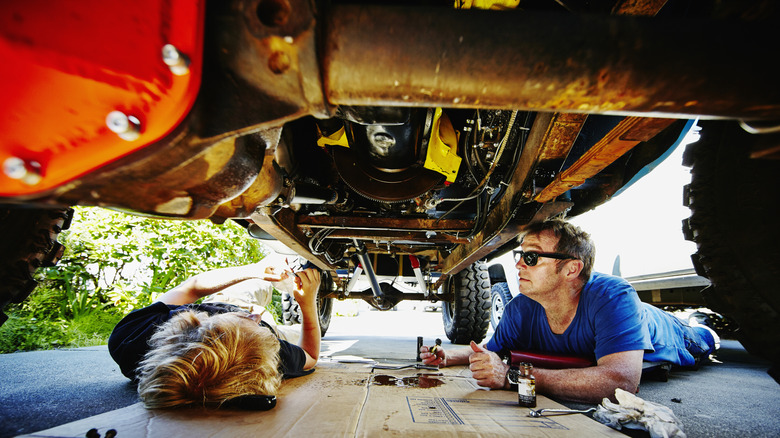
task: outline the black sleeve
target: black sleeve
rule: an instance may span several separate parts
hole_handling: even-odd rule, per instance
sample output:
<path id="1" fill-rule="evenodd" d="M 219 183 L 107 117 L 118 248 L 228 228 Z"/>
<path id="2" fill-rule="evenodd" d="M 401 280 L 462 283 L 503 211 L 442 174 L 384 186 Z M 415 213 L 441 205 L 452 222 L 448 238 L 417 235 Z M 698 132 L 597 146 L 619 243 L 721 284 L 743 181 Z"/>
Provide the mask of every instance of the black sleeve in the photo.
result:
<path id="1" fill-rule="evenodd" d="M 194 306 L 170 306 L 160 302 L 156 302 L 150 306 L 133 311 L 121 320 L 114 329 L 109 339 L 108 346 L 110 355 L 120 367 L 122 374 L 134 381 L 136 378 L 135 372 L 139 363 L 150 348 L 147 342 L 159 326 L 167 321 L 177 312 L 193 308 L 197 311 L 205 311 L 210 314 L 221 313 L 231 310 L 215 306 L 200 305 Z M 310 374 L 314 370 L 304 371 L 306 359 L 303 349 L 280 339 L 280 370 L 285 378 L 292 378 Z"/>
<path id="2" fill-rule="evenodd" d="M 135 381 L 135 371 L 144 354 L 149 350 L 148 341 L 158 326 L 162 324 L 171 318 L 171 307 L 161 302 L 157 302 L 147 307 L 133 311 L 122 319 L 113 330 L 108 342 L 108 349 L 112 358 L 120 367 L 122 374 Z"/>
<path id="3" fill-rule="evenodd" d="M 303 370 L 306 360 L 306 356 L 303 349 L 300 347 L 283 340 L 280 340 L 280 369 L 285 379 L 298 377 L 310 374 L 314 371 L 313 369 L 306 371 Z"/>

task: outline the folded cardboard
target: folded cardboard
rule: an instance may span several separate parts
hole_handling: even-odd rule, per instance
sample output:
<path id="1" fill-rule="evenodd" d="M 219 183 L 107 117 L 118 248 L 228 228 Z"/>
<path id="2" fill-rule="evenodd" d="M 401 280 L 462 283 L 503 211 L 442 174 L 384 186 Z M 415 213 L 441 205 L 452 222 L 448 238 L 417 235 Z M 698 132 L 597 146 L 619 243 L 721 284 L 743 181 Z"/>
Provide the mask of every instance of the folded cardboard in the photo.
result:
<path id="1" fill-rule="evenodd" d="M 478 386 L 465 367 L 445 368 L 439 371 L 408 369 L 394 370 L 376 369 L 370 364 L 321 361 L 316 372 L 308 376 L 285 381 L 279 393 L 276 408 L 264 412 L 194 409 L 166 410 L 146 410 L 141 403 L 28 435 L 32 437 L 84 437 L 89 430 L 95 428 L 102 437 L 110 428 L 117 431 L 117 438 L 136 437 L 193 436 L 224 437 L 307 437 L 334 436 L 343 437 L 410 436 L 442 437 L 453 435 L 479 437 L 488 436 L 567 437 L 623 435 L 581 414 L 538 418 L 527 417 L 528 410 L 517 405 L 517 394 L 510 391 L 487 390 Z M 538 408 L 563 407 L 542 396 L 538 396 Z"/>

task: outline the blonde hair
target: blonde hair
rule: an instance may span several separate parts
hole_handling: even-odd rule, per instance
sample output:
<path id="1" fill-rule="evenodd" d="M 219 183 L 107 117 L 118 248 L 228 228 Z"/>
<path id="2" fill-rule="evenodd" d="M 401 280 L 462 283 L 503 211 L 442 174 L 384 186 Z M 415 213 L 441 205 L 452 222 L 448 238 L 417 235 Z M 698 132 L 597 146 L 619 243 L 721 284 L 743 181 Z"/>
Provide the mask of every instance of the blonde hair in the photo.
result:
<path id="1" fill-rule="evenodd" d="M 138 391 L 141 399 L 148 408 L 166 408 L 197 405 L 204 406 L 218 406 L 232 398 L 243 395 L 274 395 L 283 379 L 279 370 L 279 341 L 273 333 L 266 328 L 250 329 L 240 315 L 233 313 L 219 314 L 211 316 L 204 312 L 185 311 L 177 314 L 159 328 L 149 340 L 150 348 L 140 363 Z"/>

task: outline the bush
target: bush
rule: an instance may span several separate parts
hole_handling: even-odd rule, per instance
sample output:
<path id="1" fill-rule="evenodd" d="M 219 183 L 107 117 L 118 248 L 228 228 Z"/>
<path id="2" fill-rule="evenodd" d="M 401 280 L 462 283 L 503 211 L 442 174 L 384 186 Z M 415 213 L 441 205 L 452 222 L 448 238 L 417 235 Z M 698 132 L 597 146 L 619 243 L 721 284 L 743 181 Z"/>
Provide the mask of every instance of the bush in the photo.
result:
<path id="1" fill-rule="evenodd" d="M 73 224 L 58 239 L 67 247 L 63 258 L 57 266 L 38 270 L 39 287 L 24 303 L 10 306 L 6 310 L 10 318 L 0 329 L 0 352 L 105 344 L 116 322 L 132 310 L 151 304 L 157 296 L 197 273 L 223 267 L 259 262 L 268 252 L 262 243 L 249 237 L 245 229 L 231 220 L 219 225 L 206 220 L 182 221 L 151 219 L 93 207 L 76 207 Z M 280 295 L 275 291 L 273 301 L 268 310 L 281 322 Z"/>
<path id="2" fill-rule="evenodd" d="M 70 345 L 72 338 L 68 328 L 68 324 L 65 320 L 28 318 L 24 315 L 20 317 L 13 313 L 8 313 L 9 318 L 0 329 L 0 353 L 10 353 L 18 351 L 26 351 L 57 348 Z"/>

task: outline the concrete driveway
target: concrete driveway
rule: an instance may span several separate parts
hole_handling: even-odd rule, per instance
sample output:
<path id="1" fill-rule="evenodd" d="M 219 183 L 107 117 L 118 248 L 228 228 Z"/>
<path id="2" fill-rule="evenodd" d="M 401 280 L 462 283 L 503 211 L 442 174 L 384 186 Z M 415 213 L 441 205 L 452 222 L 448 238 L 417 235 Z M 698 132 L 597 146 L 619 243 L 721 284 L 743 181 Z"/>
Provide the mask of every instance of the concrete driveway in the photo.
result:
<path id="1" fill-rule="evenodd" d="M 56 350 L 0 355 L 0 437 L 27 434 L 130 405 L 138 401 L 134 386 L 121 374 L 103 346 L 68 350 Z M 681 420 L 689 437 L 730 437 L 734 436 L 775 437 L 780 435 L 780 386 L 766 374 L 767 364 L 747 354 L 738 342 L 725 340 L 718 356 L 719 363 L 704 366 L 698 371 L 673 371 L 668 382 L 643 381 L 638 395 L 646 400 L 668 405 Z M 358 316 L 334 316 L 323 342 L 322 354 L 326 356 L 356 356 L 391 362 L 414 361 L 417 336 L 424 336 L 426 346 L 432 344 L 436 337 L 443 339 L 445 348 L 457 348 L 448 342 L 443 330 L 440 314 L 411 308 L 413 303 L 401 303 L 400 310 L 384 312 L 370 311 L 361 306 Z M 339 307 L 345 312 L 351 311 L 355 306 L 346 305 Z M 563 402 L 573 407 L 584 406 Z"/>

